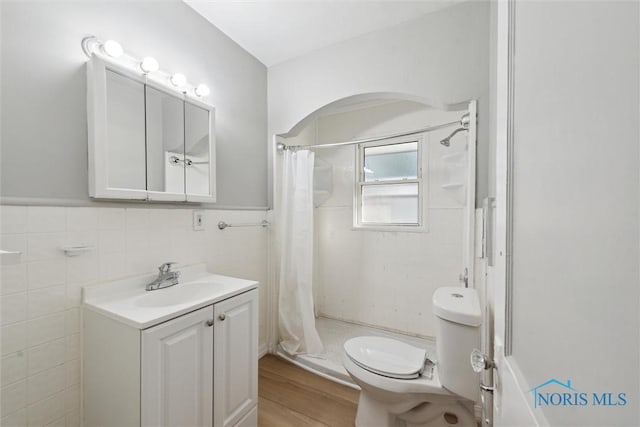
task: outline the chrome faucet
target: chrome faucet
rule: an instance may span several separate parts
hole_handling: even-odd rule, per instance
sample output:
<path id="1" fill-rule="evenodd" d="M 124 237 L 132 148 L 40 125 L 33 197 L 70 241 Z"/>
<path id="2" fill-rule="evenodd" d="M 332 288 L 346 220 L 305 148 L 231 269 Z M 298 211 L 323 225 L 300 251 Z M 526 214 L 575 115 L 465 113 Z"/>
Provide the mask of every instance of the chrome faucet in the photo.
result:
<path id="1" fill-rule="evenodd" d="M 157 278 L 152 282 L 146 285 L 146 291 L 151 291 L 161 289 L 172 286 L 179 284 L 178 279 L 180 275 L 180 271 L 171 271 L 171 266 L 176 263 L 172 262 L 167 262 L 158 267 L 159 273 Z"/>

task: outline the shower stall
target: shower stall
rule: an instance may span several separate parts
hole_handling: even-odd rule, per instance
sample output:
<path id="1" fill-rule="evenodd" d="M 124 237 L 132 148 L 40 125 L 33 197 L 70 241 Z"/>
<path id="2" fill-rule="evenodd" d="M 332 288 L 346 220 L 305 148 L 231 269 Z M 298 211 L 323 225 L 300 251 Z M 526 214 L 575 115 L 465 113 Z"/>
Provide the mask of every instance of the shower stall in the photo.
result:
<path id="1" fill-rule="evenodd" d="M 272 247 L 275 286 L 270 305 L 275 310 L 271 351 L 317 374 L 351 385 L 351 380 L 342 366 L 343 343 L 352 337 L 364 335 L 390 337 L 427 349 L 430 358 L 435 359 L 434 320 L 431 310 L 431 298 L 435 289 L 442 286 L 473 286 L 474 279 L 476 118 L 476 102 L 472 101 L 461 109 L 437 109 L 418 102 L 402 100 L 383 100 L 323 109 L 289 134 L 274 139 L 274 225 Z"/>

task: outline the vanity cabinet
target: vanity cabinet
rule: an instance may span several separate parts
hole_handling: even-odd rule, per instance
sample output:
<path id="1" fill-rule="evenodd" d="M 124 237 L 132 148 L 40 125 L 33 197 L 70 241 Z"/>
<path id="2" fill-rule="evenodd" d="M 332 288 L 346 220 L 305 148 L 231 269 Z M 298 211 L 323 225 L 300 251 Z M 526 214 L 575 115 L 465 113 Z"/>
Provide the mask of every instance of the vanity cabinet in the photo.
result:
<path id="1" fill-rule="evenodd" d="M 215 159 L 215 108 L 173 87 L 163 77 L 153 77 L 123 66 L 106 58 L 94 53 L 87 65 L 87 106 L 89 194 L 96 199 L 118 199 L 189 202 L 216 202 Z"/>
<path id="2" fill-rule="evenodd" d="M 257 426 L 258 334 L 258 290 L 253 289 L 141 330 L 132 327 L 93 310 L 84 309 L 84 426 L 176 426 L 253 427 Z"/>
<path id="3" fill-rule="evenodd" d="M 213 306 L 209 306 L 159 325 L 142 331 L 141 383 L 141 425 L 146 426 L 211 426 L 213 412 L 211 402 L 213 402 L 214 363 L 213 352 L 214 345 L 213 320 Z M 236 299 L 232 297 L 231 304 Z"/>
<path id="4" fill-rule="evenodd" d="M 214 426 L 227 427 L 235 426 L 242 427 L 257 424 L 257 411 L 251 408 L 257 408 L 258 394 L 258 376 L 257 367 L 258 341 L 257 298 L 249 292 L 214 305 L 214 411 Z M 254 423 L 247 422 L 246 418 L 255 419 Z"/>

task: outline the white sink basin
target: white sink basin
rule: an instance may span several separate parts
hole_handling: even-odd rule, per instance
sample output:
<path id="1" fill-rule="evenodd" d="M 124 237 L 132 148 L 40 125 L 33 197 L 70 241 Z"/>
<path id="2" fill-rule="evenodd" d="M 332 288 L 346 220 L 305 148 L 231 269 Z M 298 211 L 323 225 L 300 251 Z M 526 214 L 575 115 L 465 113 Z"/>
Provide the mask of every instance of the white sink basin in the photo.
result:
<path id="1" fill-rule="evenodd" d="M 194 310 L 207 306 L 258 287 L 258 282 L 208 273 L 204 264 L 180 268 L 182 282 L 177 285 L 162 289 L 147 292 L 144 287 L 158 276 L 154 274 L 138 276 L 101 284 L 85 287 L 83 291 L 83 301 L 85 309 L 96 311 L 124 323 L 139 329 L 145 329 Z"/>
<path id="2" fill-rule="evenodd" d="M 195 282 L 189 283 L 180 283 L 171 287 L 156 290 L 152 291 L 148 291 L 142 296 L 135 298 L 134 304 L 143 307 L 159 307 L 172 306 L 197 302 L 208 297 L 212 292 L 215 287 L 215 283 Z"/>

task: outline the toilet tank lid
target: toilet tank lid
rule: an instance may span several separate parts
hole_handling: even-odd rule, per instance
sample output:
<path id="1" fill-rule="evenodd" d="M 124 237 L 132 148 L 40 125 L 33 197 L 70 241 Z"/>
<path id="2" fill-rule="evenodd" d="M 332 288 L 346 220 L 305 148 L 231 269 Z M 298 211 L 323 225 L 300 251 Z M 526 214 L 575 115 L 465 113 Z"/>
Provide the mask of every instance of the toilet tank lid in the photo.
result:
<path id="1" fill-rule="evenodd" d="M 434 292 L 433 299 L 433 312 L 438 317 L 453 322 L 470 326 L 479 326 L 482 322 L 482 314 L 477 291 L 474 289 L 459 287 L 443 287 L 438 289 Z"/>

